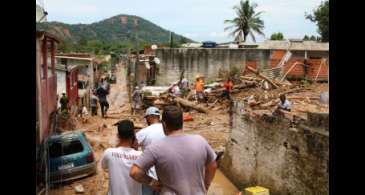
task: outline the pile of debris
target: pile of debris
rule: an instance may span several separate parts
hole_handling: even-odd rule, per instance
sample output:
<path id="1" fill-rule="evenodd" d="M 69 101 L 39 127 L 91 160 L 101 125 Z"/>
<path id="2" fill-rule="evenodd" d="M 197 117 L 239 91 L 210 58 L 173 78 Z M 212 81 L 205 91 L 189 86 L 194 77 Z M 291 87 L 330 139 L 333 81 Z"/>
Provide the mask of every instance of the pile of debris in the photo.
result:
<path id="1" fill-rule="evenodd" d="M 67 112 L 61 112 L 57 115 L 56 124 L 56 131 L 59 132 L 63 132 L 68 130 L 72 130 L 76 128 L 77 121 L 73 115 Z"/>
<path id="2" fill-rule="evenodd" d="M 285 80 L 277 80 L 271 79 L 251 68 L 247 67 L 251 74 L 247 74 L 243 76 L 233 79 L 234 84 L 231 93 L 235 100 L 240 100 L 244 102 L 246 111 L 265 110 L 270 113 L 273 113 L 277 107 L 280 95 L 285 95 L 292 104 L 294 108 L 292 111 L 293 114 L 298 114 L 297 112 L 305 113 L 314 110 L 321 112 L 328 112 L 328 104 L 320 102 L 320 93 L 328 91 L 328 84 L 311 84 L 298 82 L 296 83 Z M 145 107 L 153 105 L 161 108 L 161 107 L 174 104 L 184 109 L 184 111 L 188 111 L 192 109 L 203 113 L 207 113 L 218 110 L 224 107 L 229 107 L 230 101 L 227 99 L 221 96 L 224 90 L 223 83 L 219 83 L 224 79 L 217 79 L 216 82 L 211 83 L 204 86 L 207 99 L 206 104 L 202 103 L 198 103 L 192 90 L 189 94 L 184 97 L 175 97 L 168 92 L 170 88 L 168 87 L 156 87 L 156 91 L 153 87 L 149 87 L 150 92 L 145 93 L 144 98 Z M 321 89 L 314 89 L 320 85 Z"/>

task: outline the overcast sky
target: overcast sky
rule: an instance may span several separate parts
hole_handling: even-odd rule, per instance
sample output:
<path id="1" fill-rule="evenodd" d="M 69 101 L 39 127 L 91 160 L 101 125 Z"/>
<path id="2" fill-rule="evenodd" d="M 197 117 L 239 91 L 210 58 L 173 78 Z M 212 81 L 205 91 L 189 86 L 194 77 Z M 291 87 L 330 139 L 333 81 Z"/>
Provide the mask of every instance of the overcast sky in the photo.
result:
<path id="1" fill-rule="evenodd" d="M 48 21 L 58 21 L 71 24 L 84 23 L 88 24 L 95 22 L 120 14 L 136 15 L 148 20 L 166 29 L 185 36 L 196 41 L 209 41 L 223 42 L 232 41 L 232 37 L 228 36 L 228 32 L 224 32 L 224 27 L 228 26 L 224 24 L 224 19 L 231 19 L 235 17 L 235 13 L 232 9 L 233 6 L 239 4 L 239 0 L 42 0 L 35 0 L 43 4 L 48 13 L 47 17 Z M 257 11 L 265 11 L 262 15 L 265 24 L 264 33 L 268 39 L 273 32 L 282 32 L 286 38 L 302 38 L 305 34 L 318 36 L 316 25 L 308 20 L 304 17 L 305 12 L 310 12 L 320 4 L 322 0 L 252 0 L 258 4 Z M 260 36 L 256 36 L 257 41 L 262 41 L 266 38 Z"/>

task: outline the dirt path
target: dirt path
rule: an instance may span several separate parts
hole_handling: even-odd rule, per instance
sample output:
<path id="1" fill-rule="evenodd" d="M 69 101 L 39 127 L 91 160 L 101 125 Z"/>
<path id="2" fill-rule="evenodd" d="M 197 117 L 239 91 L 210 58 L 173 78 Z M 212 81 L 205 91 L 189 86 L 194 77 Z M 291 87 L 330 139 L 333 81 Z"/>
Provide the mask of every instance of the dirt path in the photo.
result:
<path id="1" fill-rule="evenodd" d="M 77 185 L 81 184 L 85 190 L 84 194 L 93 195 L 103 195 L 107 194 L 108 188 L 108 174 L 101 169 L 100 160 L 104 151 L 106 148 L 115 146 L 117 139 L 116 130 L 113 124 L 118 121 L 124 119 L 128 119 L 133 120 L 136 124 L 145 125 L 142 114 L 135 116 L 131 116 L 131 112 L 126 81 L 126 70 L 122 65 L 118 65 L 116 74 L 117 80 L 116 84 L 111 84 L 111 91 L 108 97 L 110 108 L 108 111 L 107 118 L 103 119 L 101 118 L 100 110 L 98 110 L 98 116 L 91 117 L 86 124 L 79 123 L 76 128 L 86 130 L 85 132 L 86 136 L 93 148 L 95 157 L 97 161 L 97 172 L 95 175 L 56 186 L 50 191 L 49 195 L 71 195 L 76 194 L 74 188 Z M 211 113 L 208 118 L 205 114 L 197 113 L 191 113 L 195 121 L 187 122 L 183 125 L 186 133 L 199 134 L 206 138 L 213 148 L 224 146 L 228 138 L 229 124 L 229 117 L 226 110 L 222 110 Z M 233 195 L 237 190 L 221 172 L 217 172 L 216 176 L 208 193 L 208 195 Z"/>
<path id="2" fill-rule="evenodd" d="M 96 195 L 106 195 L 108 188 L 108 174 L 101 169 L 100 160 L 104 150 L 109 147 L 116 145 L 116 132 L 113 126 L 114 123 L 124 118 L 130 118 L 130 108 L 128 100 L 128 92 L 126 84 L 126 73 L 122 65 L 117 65 L 119 66 L 116 73 L 117 80 L 116 84 L 112 84 L 110 93 L 108 99 L 110 106 L 108 113 L 107 118 L 103 119 L 100 117 L 100 108 L 98 111 L 99 115 L 89 118 L 88 122 L 84 124 L 79 123 L 76 128 L 86 130 L 85 132 L 86 136 L 93 148 L 95 157 L 97 161 L 97 172 L 95 175 L 74 181 L 66 183 L 62 185 L 56 186 L 51 190 L 49 194 L 54 195 L 70 195 L 75 194 L 74 187 L 80 183 L 85 189 L 85 194 Z"/>

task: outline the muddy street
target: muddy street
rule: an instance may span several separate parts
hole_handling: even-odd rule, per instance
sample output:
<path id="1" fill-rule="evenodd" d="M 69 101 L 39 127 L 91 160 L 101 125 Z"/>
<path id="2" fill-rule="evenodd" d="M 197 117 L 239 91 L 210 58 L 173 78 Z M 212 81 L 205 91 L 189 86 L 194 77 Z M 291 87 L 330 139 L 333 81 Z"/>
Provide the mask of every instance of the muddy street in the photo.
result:
<path id="1" fill-rule="evenodd" d="M 105 149 L 116 145 L 117 137 L 116 130 L 113 124 L 122 119 L 132 119 L 137 125 L 146 126 L 142 112 L 138 115 L 132 116 L 131 111 L 128 94 L 125 64 L 118 64 L 116 74 L 117 79 L 116 83 L 111 85 L 111 90 L 108 99 L 110 106 L 106 119 L 101 118 L 100 108 L 98 111 L 98 116 L 90 117 L 86 123 L 82 123 L 80 119 L 77 124 L 77 129 L 84 131 L 94 151 L 95 158 L 97 162 L 97 172 L 95 175 L 53 186 L 49 194 L 52 195 L 69 195 L 76 194 L 75 190 L 75 186 L 82 184 L 84 190 L 84 194 L 97 195 L 105 195 L 108 190 L 108 174 L 100 167 L 100 160 Z M 205 137 L 214 149 L 224 145 L 228 139 L 229 127 L 229 117 L 226 110 L 219 110 L 207 118 L 205 114 L 194 112 L 189 113 L 193 116 L 194 120 L 184 123 L 186 133 L 199 134 Z M 229 195 L 234 194 L 238 191 L 232 183 L 218 170 L 215 177 L 208 194 L 213 195 Z"/>

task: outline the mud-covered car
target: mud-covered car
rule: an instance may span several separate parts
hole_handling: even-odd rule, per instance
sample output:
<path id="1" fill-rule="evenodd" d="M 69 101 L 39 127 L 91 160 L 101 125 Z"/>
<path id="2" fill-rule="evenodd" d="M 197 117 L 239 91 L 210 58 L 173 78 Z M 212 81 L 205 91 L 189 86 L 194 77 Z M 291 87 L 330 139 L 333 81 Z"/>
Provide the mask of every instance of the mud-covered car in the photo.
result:
<path id="1" fill-rule="evenodd" d="M 91 147 L 86 138 L 84 133 L 79 131 L 71 131 L 60 134 L 50 136 L 47 140 L 47 148 L 49 160 L 50 178 L 51 183 L 58 183 L 62 182 L 76 179 L 92 175 L 96 172 L 96 161 L 94 157 L 93 151 Z"/>

